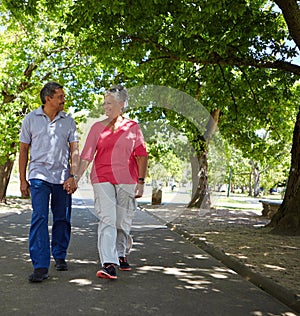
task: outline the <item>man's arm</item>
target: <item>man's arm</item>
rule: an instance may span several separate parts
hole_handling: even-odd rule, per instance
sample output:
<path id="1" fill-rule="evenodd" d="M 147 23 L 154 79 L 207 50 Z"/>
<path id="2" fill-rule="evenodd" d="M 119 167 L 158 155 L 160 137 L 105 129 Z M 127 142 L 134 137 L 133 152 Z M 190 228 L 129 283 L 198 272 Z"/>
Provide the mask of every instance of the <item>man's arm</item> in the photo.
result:
<path id="1" fill-rule="evenodd" d="M 70 143 L 71 161 L 70 174 L 75 175 L 78 169 L 79 165 L 79 158 L 80 160 L 79 153 L 79 143 L 77 142 L 74 142 Z"/>
<path id="2" fill-rule="evenodd" d="M 29 184 L 26 177 L 26 173 L 28 161 L 29 147 L 30 147 L 29 144 L 28 144 L 21 142 L 20 144 L 19 163 L 19 173 L 20 185 L 20 189 L 22 197 L 28 197 L 30 196 L 29 189 Z"/>
<path id="3" fill-rule="evenodd" d="M 64 182 L 63 187 L 69 194 L 71 194 L 75 192 L 77 188 L 76 173 L 78 168 L 79 162 L 79 143 L 77 142 L 72 142 L 69 144 L 70 148 L 70 173 L 71 177 L 70 177 Z"/>

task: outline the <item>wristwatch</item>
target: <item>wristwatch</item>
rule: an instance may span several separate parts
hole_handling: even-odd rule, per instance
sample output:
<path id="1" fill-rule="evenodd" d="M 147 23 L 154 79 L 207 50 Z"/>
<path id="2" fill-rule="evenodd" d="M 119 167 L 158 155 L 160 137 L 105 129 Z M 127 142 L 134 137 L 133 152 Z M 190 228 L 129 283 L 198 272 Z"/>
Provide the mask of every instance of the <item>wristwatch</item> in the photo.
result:
<path id="1" fill-rule="evenodd" d="M 74 178 L 75 182 L 79 181 L 78 180 L 78 176 L 73 174 L 70 174 L 69 177 Z"/>
<path id="2" fill-rule="evenodd" d="M 145 183 L 145 179 L 143 178 L 138 178 L 138 183 L 143 184 Z"/>

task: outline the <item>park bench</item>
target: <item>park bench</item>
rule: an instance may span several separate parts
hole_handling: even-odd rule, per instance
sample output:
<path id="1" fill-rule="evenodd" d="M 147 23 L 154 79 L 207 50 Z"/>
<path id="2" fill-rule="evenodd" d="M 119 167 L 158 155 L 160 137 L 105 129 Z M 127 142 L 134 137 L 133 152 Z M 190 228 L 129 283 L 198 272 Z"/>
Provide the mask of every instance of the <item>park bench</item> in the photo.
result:
<path id="1" fill-rule="evenodd" d="M 263 216 L 270 218 L 272 218 L 274 214 L 278 211 L 279 208 L 282 203 L 282 200 L 274 200 L 262 199 L 258 201 L 261 202 L 263 206 L 262 215 Z"/>

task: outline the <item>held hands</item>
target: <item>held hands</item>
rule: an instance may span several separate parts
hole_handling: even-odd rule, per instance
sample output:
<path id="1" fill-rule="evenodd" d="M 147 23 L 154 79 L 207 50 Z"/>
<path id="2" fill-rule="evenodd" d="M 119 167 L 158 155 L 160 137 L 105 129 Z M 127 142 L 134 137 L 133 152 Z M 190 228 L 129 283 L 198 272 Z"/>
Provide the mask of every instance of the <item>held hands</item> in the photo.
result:
<path id="1" fill-rule="evenodd" d="M 63 183 L 63 187 L 65 191 L 66 190 L 68 194 L 72 194 L 76 191 L 78 187 L 77 188 L 77 183 L 74 177 L 70 177 Z"/>
<path id="2" fill-rule="evenodd" d="M 135 198 L 138 198 L 143 196 L 144 190 L 144 183 L 138 183 L 136 184 L 135 193 Z"/>

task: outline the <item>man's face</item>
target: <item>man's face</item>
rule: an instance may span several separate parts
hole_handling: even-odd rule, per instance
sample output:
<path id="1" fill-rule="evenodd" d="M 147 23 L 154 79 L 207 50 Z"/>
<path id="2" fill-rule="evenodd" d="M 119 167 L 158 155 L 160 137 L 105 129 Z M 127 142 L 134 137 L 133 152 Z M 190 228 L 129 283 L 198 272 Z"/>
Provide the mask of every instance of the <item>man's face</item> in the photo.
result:
<path id="1" fill-rule="evenodd" d="M 63 89 L 59 88 L 58 90 L 57 88 L 53 96 L 48 99 L 50 105 L 58 111 L 58 112 L 63 110 L 64 109 L 65 99 L 65 95 Z"/>

